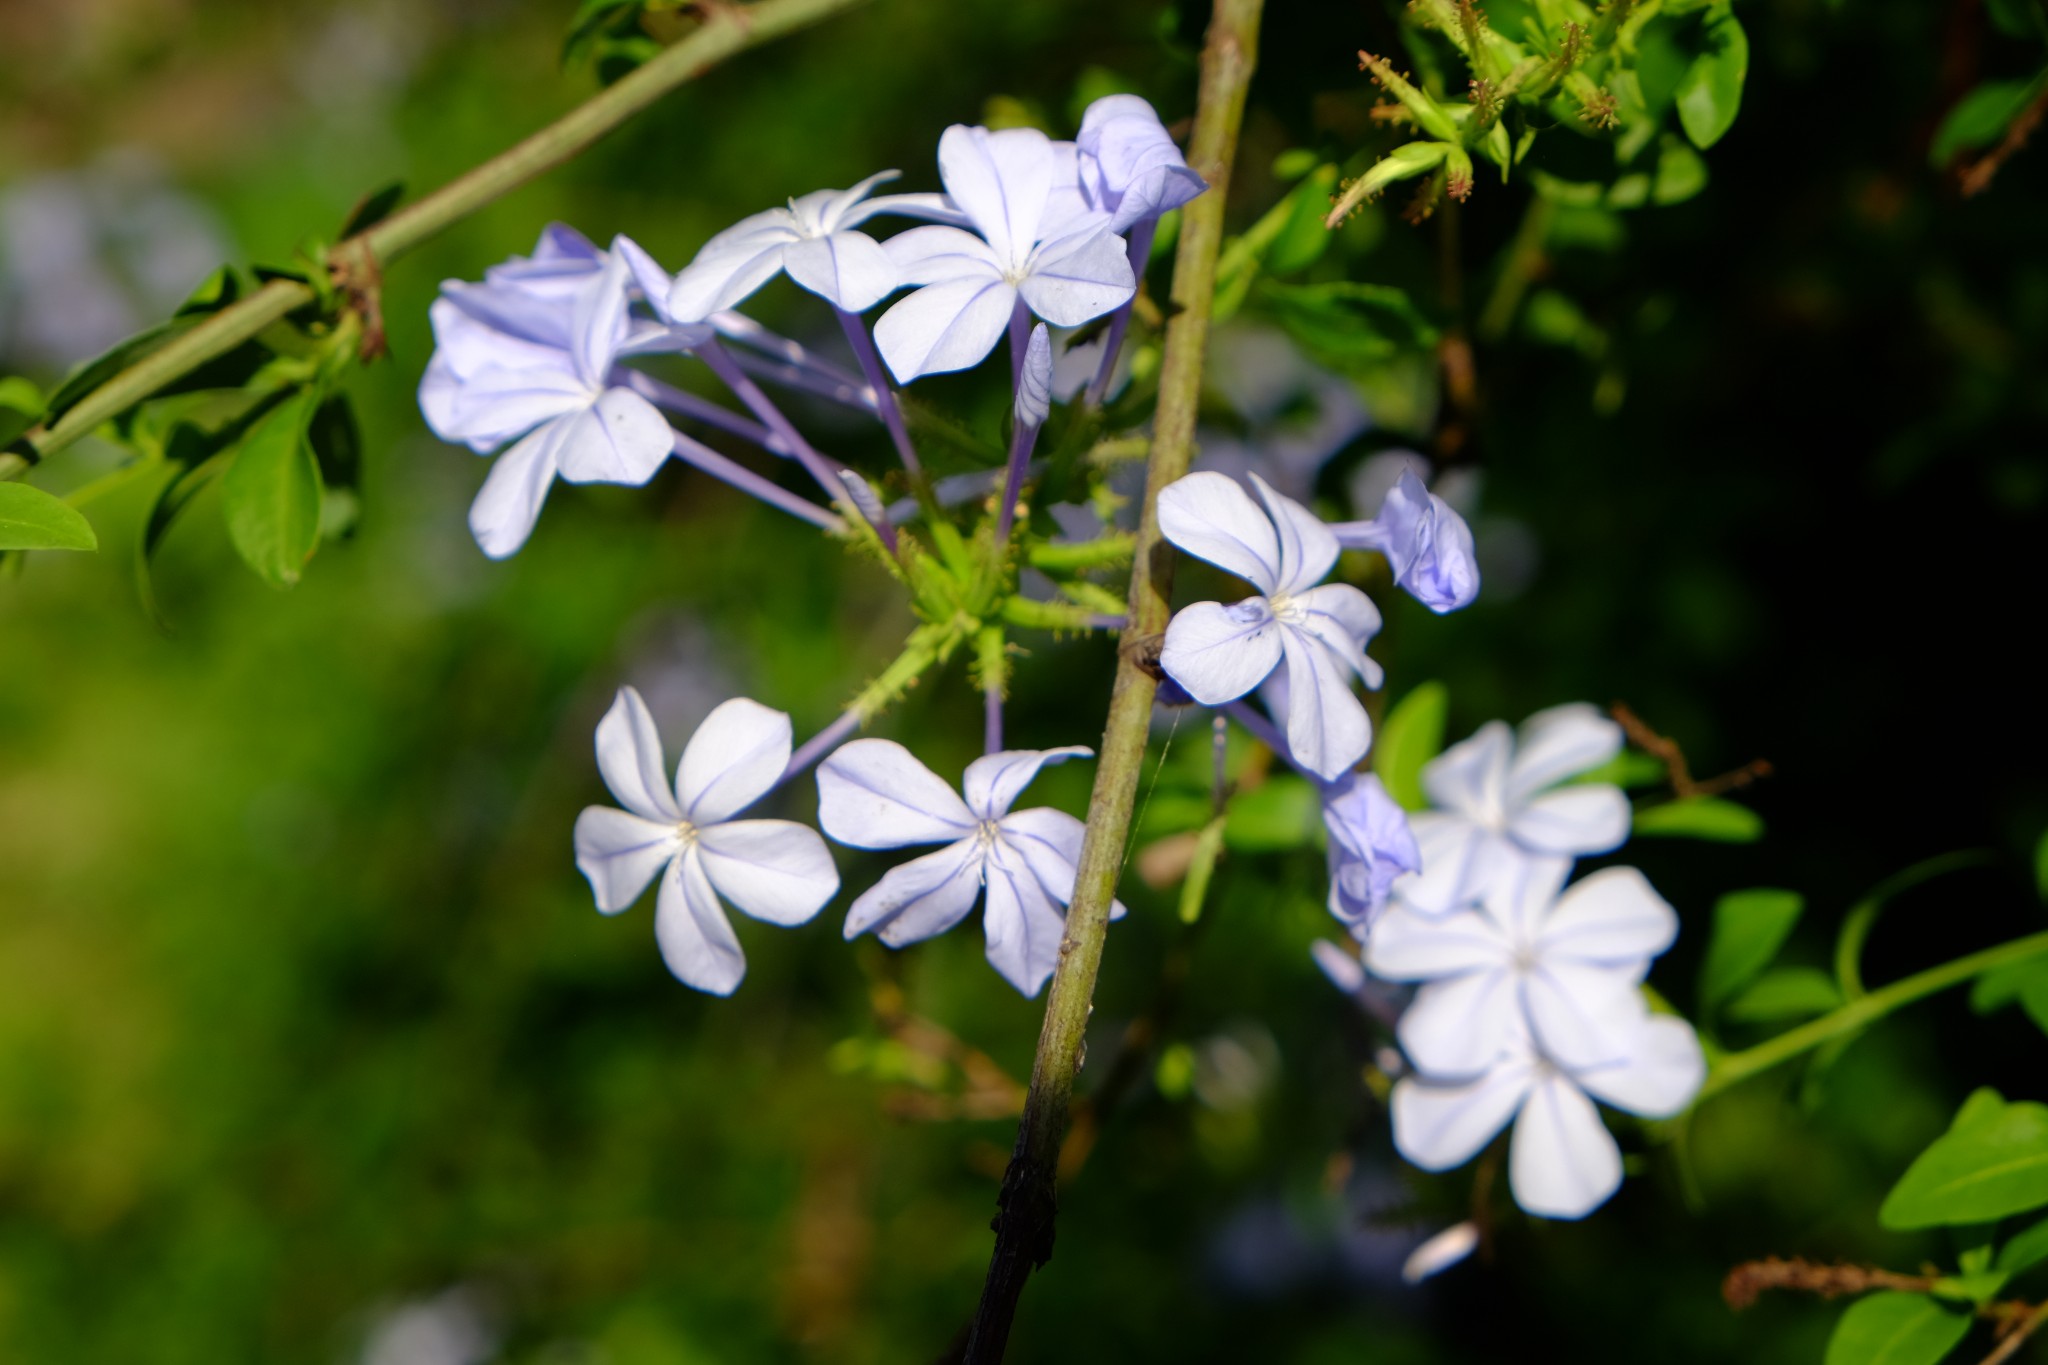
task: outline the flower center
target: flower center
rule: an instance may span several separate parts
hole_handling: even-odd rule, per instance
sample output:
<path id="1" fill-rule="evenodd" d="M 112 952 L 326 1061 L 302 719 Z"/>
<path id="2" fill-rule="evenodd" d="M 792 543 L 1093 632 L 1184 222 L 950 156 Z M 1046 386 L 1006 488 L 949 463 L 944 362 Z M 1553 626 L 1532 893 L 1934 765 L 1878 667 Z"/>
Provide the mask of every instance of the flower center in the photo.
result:
<path id="1" fill-rule="evenodd" d="M 687 820 L 677 821 L 675 828 L 675 836 L 685 851 L 697 843 L 699 836 L 699 832 L 696 826 Z"/>
<path id="2" fill-rule="evenodd" d="M 1309 610 L 1298 600 L 1284 593 L 1275 595 L 1267 599 L 1268 606 L 1274 618 L 1283 624 L 1296 627 L 1303 625 Z"/>

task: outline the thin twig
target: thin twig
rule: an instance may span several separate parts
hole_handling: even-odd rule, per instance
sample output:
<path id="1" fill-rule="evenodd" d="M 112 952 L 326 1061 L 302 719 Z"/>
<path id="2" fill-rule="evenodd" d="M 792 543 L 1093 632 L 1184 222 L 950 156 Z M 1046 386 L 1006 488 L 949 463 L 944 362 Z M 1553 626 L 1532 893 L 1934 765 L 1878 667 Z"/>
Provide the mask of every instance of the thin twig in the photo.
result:
<path id="1" fill-rule="evenodd" d="M 1680 799 L 1719 795 L 1728 791 L 1741 789 L 1773 774 L 1773 765 L 1765 759 L 1756 759 L 1738 768 L 1701 782 L 1692 777 L 1682 748 L 1676 741 L 1655 731 L 1624 703 L 1615 702 L 1609 712 L 1621 726 L 1630 742 L 1664 764 L 1674 795 Z"/>
<path id="2" fill-rule="evenodd" d="M 344 286 L 361 283 L 366 260 L 380 268 L 448 227 L 575 156 L 673 90 L 739 52 L 852 7 L 861 0 L 766 0 L 751 6 L 722 5 L 709 12 L 702 27 L 545 128 L 431 194 L 335 247 L 329 257 L 341 265 L 337 278 Z M 18 478 L 30 468 L 209 360 L 226 353 L 317 297 L 311 285 L 279 278 L 111 377 L 48 427 L 34 427 L 0 457 L 0 480 Z"/>
<path id="3" fill-rule="evenodd" d="M 1156 682 L 1130 654 L 1122 654 L 1117 670 L 1071 906 L 1051 986 L 1017 1143 L 999 1195 L 994 1252 L 964 1353 L 966 1365 L 994 1365 L 1002 1359 L 1019 1296 L 1031 1271 L 1050 1257 L 1054 1233 L 1056 1166 L 1114 893 L 1121 868 L 1146 744 Z M 1162 633 L 1169 613 L 1173 552 L 1160 536 L 1156 500 L 1161 489 L 1186 473 L 1191 454 L 1229 175 L 1255 54 L 1261 0 L 1218 0 L 1205 45 L 1198 103 L 1187 160 L 1212 188 L 1185 208 L 1173 280 L 1152 447 L 1132 576 L 1127 638 L 1142 640 Z"/>
<path id="4" fill-rule="evenodd" d="M 2000 1365 L 2014 1356 L 2034 1333 L 2048 1321 L 2048 1301 L 2024 1310 L 2020 1315 L 2010 1318 L 1998 1329 L 2005 1334 L 1993 1350 L 1979 1365 Z"/>
<path id="5" fill-rule="evenodd" d="M 1973 197 L 1987 189 L 1998 171 L 2006 161 L 2023 149 L 2048 113 L 2048 82 L 2044 82 L 2041 89 L 2011 121 L 1997 146 L 1980 158 L 1958 169 L 1958 186 L 1963 197 Z"/>

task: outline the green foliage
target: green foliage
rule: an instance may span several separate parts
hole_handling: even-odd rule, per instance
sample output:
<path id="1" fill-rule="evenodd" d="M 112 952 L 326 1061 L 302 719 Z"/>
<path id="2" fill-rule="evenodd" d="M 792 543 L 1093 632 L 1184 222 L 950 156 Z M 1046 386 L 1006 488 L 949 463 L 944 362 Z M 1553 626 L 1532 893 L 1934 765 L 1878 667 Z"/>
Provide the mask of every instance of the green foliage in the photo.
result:
<path id="1" fill-rule="evenodd" d="M 1201 829 L 1178 899 L 1178 914 L 1182 923 L 1193 924 L 1200 919 L 1214 871 L 1225 841 L 1227 816 L 1217 816 Z"/>
<path id="2" fill-rule="evenodd" d="M 36 386 L 25 378 L 14 376 L 0 376 L 0 450 L 4 450 L 35 423 L 44 409 L 45 401 Z"/>
<path id="3" fill-rule="evenodd" d="M 1968 92 L 1946 115 L 1929 146 L 1929 161 L 1937 168 L 1944 168 L 1963 153 L 1986 148 L 2003 137 L 2009 125 L 2029 103 L 2048 74 L 2028 80 L 1997 80 L 1981 83 Z"/>
<path id="4" fill-rule="evenodd" d="M 1707 11 L 1700 25 L 1699 51 L 1675 90 L 1675 103 L 1685 135 L 1699 148 L 1709 148 L 1729 130 L 1738 114 L 1748 66 L 1748 45 L 1745 33 L 1728 3 L 1717 4 Z"/>
<path id="5" fill-rule="evenodd" d="M 398 180 L 362 196 L 342 225 L 338 237 L 344 240 L 369 229 L 386 219 L 402 200 L 405 188 L 404 182 Z"/>
<path id="6" fill-rule="evenodd" d="M 2016 1003 L 2044 1033 L 2048 1033 L 2048 961 L 2037 960 L 2012 964 L 1984 974 L 1973 985 L 1970 998 L 1971 1007 L 1980 1014 L 1987 1014 Z"/>
<path id="7" fill-rule="evenodd" d="M 97 536 L 84 516 L 62 501 L 35 487 L 17 482 L 0 482 L 0 550 L 59 550 L 92 551 L 98 548 Z"/>
<path id="8" fill-rule="evenodd" d="M 2048 1105 L 2031 1102 L 2006 1103 L 1995 1091 L 1980 1089 L 1966 1101 L 1949 1130 L 1916 1159 L 1887 1197 L 1878 1216 L 1885 1227 L 1900 1229 L 1985 1222 L 2048 1205 Z"/>
<path id="9" fill-rule="evenodd" d="M 1778 967 L 1767 971 L 1725 1005 L 1724 1016 L 1729 1022 L 1748 1024 L 1785 1023 L 1826 1013 L 1844 1004 L 1841 990 L 1827 973 L 1811 967 Z"/>
<path id="10" fill-rule="evenodd" d="M 1730 843 L 1753 843 L 1763 835 L 1762 818 L 1745 806 L 1719 797 L 1689 797 L 1638 809 L 1633 816 L 1632 831 L 1635 837 L 1671 837 Z"/>
<path id="11" fill-rule="evenodd" d="M 1969 1333 L 1970 1315 L 1947 1308 L 1926 1295 L 1888 1291 L 1863 1298 L 1845 1310 L 1828 1344 L 1824 1365 L 1932 1365 L 1945 1357 Z"/>
<path id="12" fill-rule="evenodd" d="M 1256 788 L 1231 798 L 1222 838 L 1228 848 L 1242 852 L 1273 852 L 1304 848 L 1313 842 L 1321 828 L 1321 798 L 1318 789 L 1306 779 L 1290 774 L 1281 774 L 1270 778 Z"/>
<path id="13" fill-rule="evenodd" d="M 1443 747 L 1448 705 L 1448 690 L 1441 682 L 1431 681 L 1417 685 L 1388 710 L 1377 729 L 1371 754 L 1372 767 L 1391 797 L 1407 811 L 1425 810 L 1429 803 L 1421 785 L 1421 770 Z"/>
<path id="14" fill-rule="evenodd" d="M 1346 280 L 1299 286 L 1268 283 L 1258 293 L 1264 308 L 1313 360 L 1340 373 L 1352 373 L 1382 363 L 1403 352 L 1429 349 L 1437 343 L 1438 332 L 1402 290 L 1390 286 Z"/>
<path id="15" fill-rule="evenodd" d="M 1995 1263 L 1997 1271 L 2008 1277 L 2018 1275 L 2048 1260 L 2048 1219 L 2033 1224 L 2012 1236 L 1997 1252 Z"/>
<path id="16" fill-rule="evenodd" d="M 274 587 L 295 586 L 319 541 L 322 490 L 319 469 L 308 437 L 319 396 L 309 388 L 294 394 L 262 416 L 250 430 L 223 479 L 224 508 L 231 539 L 246 563 Z"/>
<path id="17" fill-rule="evenodd" d="M 1728 893 L 1717 900 L 1698 990 L 1703 1014 L 1712 1014 L 1743 990 L 1774 960 L 1804 911 L 1804 898 L 1792 891 L 1761 888 Z"/>

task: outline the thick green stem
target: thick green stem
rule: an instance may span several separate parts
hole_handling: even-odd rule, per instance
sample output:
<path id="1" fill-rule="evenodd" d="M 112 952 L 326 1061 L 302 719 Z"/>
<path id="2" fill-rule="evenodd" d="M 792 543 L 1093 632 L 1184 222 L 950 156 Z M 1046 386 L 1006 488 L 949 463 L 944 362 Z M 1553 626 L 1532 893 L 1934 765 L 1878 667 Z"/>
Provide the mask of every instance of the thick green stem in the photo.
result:
<path id="1" fill-rule="evenodd" d="M 1905 978 L 1857 998 L 1830 1013 L 1745 1050 L 1723 1056 L 1713 1065 L 1694 1105 L 1739 1082 L 1796 1057 L 1836 1037 L 1860 1030 L 1906 1005 L 1996 969 L 2035 958 L 2048 957 L 2048 933 L 2038 933 L 1957 959 Z"/>
<path id="2" fill-rule="evenodd" d="M 1050 1257 L 1054 1232 L 1056 1164 L 1067 1121 L 1114 891 L 1122 868 L 1156 687 L 1144 651 L 1165 629 L 1170 608 L 1173 550 L 1160 536 L 1156 505 L 1158 491 L 1186 474 L 1191 457 L 1229 177 L 1255 56 L 1262 0 L 1217 0 L 1202 59 L 1200 92 L 1186 159 L 1212 188 L 1183 209 L 1155 421 L 1130 591 L 1130 617 L 1110 704 L 1072 900 L 1048 999 L 1017 1142 L 999 1197 L 994 1253 L 964 1353 L 966 1365 L 992 1365 L 1001 1360 L 1018 1300 L 1029 1273 Z"/>
<path id="3" fill-rule="evenodd" d="M 433 193 L 332 249 L 336 263 L 386 263 L 584 150 L 671 91 L 736 53 L 852 7 L 861 0 L 762 0 L 756 5 L 707 4 L 704 26 L 552 124 Z M 13 452 L 0 453 L 0 479 L 11 479 L 207 361 L 227 352 L 317 297 L 309 285 L 277 279 L 114 376 L 49 426 L 30 429 Z"/>

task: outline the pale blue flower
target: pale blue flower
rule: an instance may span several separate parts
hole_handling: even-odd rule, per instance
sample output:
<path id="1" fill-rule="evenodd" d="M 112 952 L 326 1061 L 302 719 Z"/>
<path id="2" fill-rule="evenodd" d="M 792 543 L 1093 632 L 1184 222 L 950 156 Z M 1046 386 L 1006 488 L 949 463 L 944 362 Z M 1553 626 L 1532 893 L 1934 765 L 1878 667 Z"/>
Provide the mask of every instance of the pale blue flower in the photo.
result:
<path id="1" fill-rule="evenodd" d="M 1405 814 L 1373 773 L 1347 773 L 1326 787 L 1323 794 L 1323 819 L 1328 833 L 1329 909 L 1359 940 L 1366 940 L 1398 877 L 1421 868 L 1421 855 Z"/>
<path id="2" fill-rule="evenodd" d="M 1442 498 L 1430 492 L 1413 471 L 1404 469 L 1373 520 L 1333 524 L 1330 529 L 1344 548 L 1378 551 L 1386 556 L 1397 584 L 1435 612 L 1443 613 L 1466 606 L 1476 598 L 1480 584 L 1472 534 L 1462 517 Z"/>

